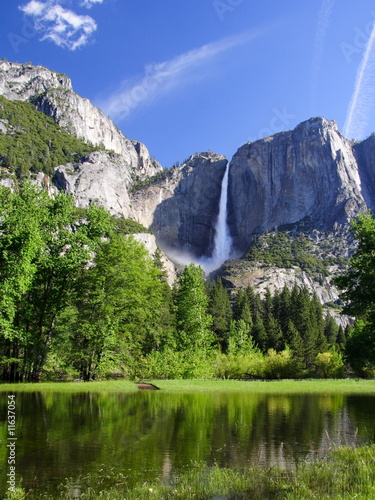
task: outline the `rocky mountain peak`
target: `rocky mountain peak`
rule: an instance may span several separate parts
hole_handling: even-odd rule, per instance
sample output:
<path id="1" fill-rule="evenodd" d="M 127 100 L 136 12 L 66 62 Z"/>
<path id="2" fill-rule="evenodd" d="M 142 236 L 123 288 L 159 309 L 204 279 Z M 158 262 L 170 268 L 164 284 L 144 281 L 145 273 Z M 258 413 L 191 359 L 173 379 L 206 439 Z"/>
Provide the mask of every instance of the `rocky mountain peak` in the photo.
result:
<path id="1" fill-rule="evenodd" d="M 321 230 L 330 228 L 336 223 L 344 224 L 367 206 L 363 195 L 360 170 L 351 143 L 343 137 L 334 121 L 329 121 L 323 118 L 313 118 L 298 125 L 294 130 L 286 132 L 242 146 L 233 157 L 230 168 L 229 194 L 230 212 L 230 228 L 236 247 L 242 251 L 246 250 L 255 235 L 286 224 L 293 224 L 307 217 Z"/>
<path id="2" fill-rule="evenodd" d="M 18 100 L 29 101 L 35 105 L 37 109 L 53 119 L 59 125 L 68 132 L 84 142 L 112 151 L 121 156 L 134 176 L 141 180 L 149 177 L 162 170 L 161 164 L 151 159 L 147 148 L 136 141 L 132 141 L 125 137 L 116 125 L 87 99 L 80 96 L 73 91 L 71 81 L 66 75 L 55 72 L 41 66 L 34 66 L 29 63 L 23 64 L 9 62 L 2 60 L 0 64 L 0 94 L 10 100 Z"/>
<path id="3" fill-rule="evenodd" d="M 203 165 L 203 164 L 214 163 L 222 161 L 227 160 L 225 156 L 219 154 L 214 152 L 209 151 L 205 152 L 196 153 L 192 155 L 186 160 L 182 166 L 185 165 L 191 167 L 199 167 Z"/>
<path id="4" fill-rule="evenodd" d="M 54 88 L 66 91 L 72 91 L 72 87 L 71 80 L 64 74 L 58 73 L 41 66 L 34 66 L 29 63 L 20 64 L 3 60 L 0 63 L 0 94 L 10 100 L 29 100 L 35 98 L 40 94 Z"/>

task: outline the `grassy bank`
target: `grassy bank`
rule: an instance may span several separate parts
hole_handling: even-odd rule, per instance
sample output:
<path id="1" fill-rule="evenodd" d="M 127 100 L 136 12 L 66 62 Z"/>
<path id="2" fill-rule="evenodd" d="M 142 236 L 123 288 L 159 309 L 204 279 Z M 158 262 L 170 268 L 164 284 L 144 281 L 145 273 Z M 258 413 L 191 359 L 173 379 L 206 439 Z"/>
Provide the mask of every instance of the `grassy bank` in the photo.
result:
<path id="1" fill-rule="evenodd" d="M 165 392 L 205 392 L 228 391 L 244 391 L 266 393 L 294 394 L 303 393 L 317 393 L 322 394 L 326 393 L 363 394 L 375 394 L 375 380 L 351 379 L 318 379 L 316 380 L 291 380 L 269 381 L 248 381 L 226 380 L 153 380 L 152 383 Z"/>
<path id="2" fill-rule="evenodd" d="M 135 392 L 139 390 L 133 382 L 126 380 L 117 380 L 115 381 L 104 381 L 82 382 L 54 382 L 28 383 L 0 384 L 0 392 L 70 392 L 74 393 L 79 392 Z"/>
<path id="3" fill-rule="evenodd" d="M 321 394 L 328 393 L 359 394 L 375 394 L 375 380 L 351 379 L 319 379 L 315 380 L 296 380 L 262 381 L 216 380 L 155 380 L 149 381 L 164 392 L 216 392 L 229 391 L 289 394 L 308 393 L 317 393 Z M 115 381 L 73 382 L 53 382 L 31 383 L 0 384 L 0 392 L 31 392 L 35 391 L 44 392 L 134 392 L 139 391 L 134 382 L 126 380 L 117 380 Z"/>
<path id="4" fill-rule="evenodd" d="M 79 499 L 86 500 L 106 499 L 111 500 L 121 499 L 134 500 L 157 499 L 180 499 L 211 500 L 215 498 L 224 498 L 228 500 L 252 499 L 305 500 L 311 498 L 343 500 L 355 498 L 359 500 L 375 499 L 375 445 L 354 449 L 346 447 L 336 449 L 325 459 L 311 464 L 305 463 L 299 466 L 296 471 L 286 471 L 275 468 L 267 469 L 253 466 L 245 469 L 222 469 L 217 466 L 209 467 L 203 464 L 194 464 L 190 471 L 179 475 L 174 474 L 168 482 L 144 482 L 132 488 L 127 488 L 126 471 L 122 474 L 111 475 L 111 471 L 101 469 L 97 474 L 87 477 L 80 481 L 78 488 Z M 60 487 L 60 493 L 55 496 L 35 495 L 31 490 L 26 494 L 20 490 L 17 495 L 7 498 L 18 499 L 73 498 L 72 493 L 77 491 L 77 481 L 69 481 Z M 103 489 L 103 479 L 112 486 Z"/>

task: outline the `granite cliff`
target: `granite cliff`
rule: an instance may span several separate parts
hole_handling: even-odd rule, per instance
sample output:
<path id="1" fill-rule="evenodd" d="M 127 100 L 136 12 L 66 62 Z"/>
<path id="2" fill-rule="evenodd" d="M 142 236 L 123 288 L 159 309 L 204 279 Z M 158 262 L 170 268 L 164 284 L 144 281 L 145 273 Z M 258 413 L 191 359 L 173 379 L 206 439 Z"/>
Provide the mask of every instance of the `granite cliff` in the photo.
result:
<path id="1" fill-rule="evenodd" d="M 344 138 L 339 131 L 335 122 L 319 118 L 314 118 L 300 124 L 292 131 L 282 133 L 242 146 L 233 157 L 230 168 L 229 198 L 230 208 L 229 224 L 236 248 L 246 251 L 254 235 L 288 224 L 293 224 L 308 218 L 315 229 L 328 230 L 339 224 L 345 224 L 359 212 L 366 209 L 375 191 L 374 182 L 371 187 L 364 179 L 365 158 L 370 156 L 370 151 L 361 150 L 364 159 L 361 165 L 357 160 L 355 152 L 350 142 Z M 366 169 L 374 175 L 374 163 Z"/>
<path id="2" fill-rule="evenodd" d="M 60 189 L 75 196 L 77 206 L 86 207 L 91 203 L 101 204 L 115 215 L 133 219 L 153 230 L 156 239 L 147 242 L 151 253 L 156 243 L 171 254 L 187 252 L 196 259 L 212 255 L 222 180 L 228 162 L 225 157 L 212 152 L 196 153 L 179 166 L 166 171 L 150 155 L 145 145 L 125 137 L 112 121 L 88 100 L 76 94 L 68 77 L 42 67 L 4 61 L 0 62 L 0 94 L 9 100 L 28 101 L 72 135 L 99 149 L 65 165 L 55 165 L 55 174 L 48 189 Z M 292 238 L 302 231 L 312 242 L 319 242 L 316 258 L 324 260 L 326 255 L 331 259 L 346 258 L 350 249 L 347 224 L 361 211 L 375 208 L 375 136 L 354 145 L 342 136 L 335 122 L 320 118 L 313 118 L 300 124 L 294 129 L 241 146 L 231 160 L 229 172 L 228 205 L 228 225 L 236 251 L 245 256 L 259 236 L 269 232 L 288 231 Z M 263 261 L 251 262 L 248 257 L 243 260 L 231 260 L 220 272 L 225 275 L 228 286 L 243 286 L 252 282 L 260 289 L 265 286 L 272 288 L 295 282 L 317 288 L 322 302 L 335 302 L 337 294 L 327 277 L 311 276 L 303 267 L 293 266 L 284 272 L 280 266 L 265 266 Z M 5 135 L 12 132 L 4 120 L 0 122 L 0 133 Z M 327 240 L 337 242 L 327 250 L 319 243 Z M 46 177 L 38 174 L 36 181 L 46 183 Z M 335 273 L 338 266 L 330 265 L 329 273 Z M 11 186 L 11 181 L 7 178 L 2 183 Z"/>
<path id="3" fill-rule="evenodd" d="M 222 180 L 227 163 L 226 157 L 210 152 L 193 155 L 180 166 L 166 172 L 148 186 L 134 192 L 132 198 L 133 217 L 139 222 L 152 229 L 161 247 L 173 253 L 177 251 L 187 252 L 194 257 L 208 256 L 212 253 Z"/>
<path id="4" fill-rule="evenodd" d="M 86 142 L 113 152 L 121 156 L 122 163 L 125 164 L 130 174 L 139 179 L 147 178 L 162 170 L 161 165 L 151 158 L 146 147 L 137 141 L 132 141 L 125 137 L 112 121 L 107 117 L 87 99 L 80 96 L 73 91 L 71 80 L 66 75 L 55 72 L 41 66 L 34 66 L 30 64 L 21 64 L 5 61 L 0 61 L 0 94 L 10 100 L 19 100 L 28 101 L 34 104 L 36 108 L 51 118 L 69 133 Z"/>

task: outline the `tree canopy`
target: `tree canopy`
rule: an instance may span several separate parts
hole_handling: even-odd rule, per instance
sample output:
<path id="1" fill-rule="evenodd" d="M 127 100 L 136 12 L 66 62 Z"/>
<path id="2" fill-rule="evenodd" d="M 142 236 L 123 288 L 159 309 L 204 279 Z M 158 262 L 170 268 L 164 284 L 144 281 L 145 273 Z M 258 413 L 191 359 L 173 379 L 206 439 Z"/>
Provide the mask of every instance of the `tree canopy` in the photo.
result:
<path id="1" fill-rule="evenodd" d="M 348 358 L 354 368 L 361 374 L 375 375 L 375 220 L 369 211 L 358 216 L 352 223 L 352 233 L 358 243 L 356 251 L 350 260 L 350 268 L 346 274 L 336 279 L 336 283 L 341 287 L 343 291 L 341 296 L 345 303 L 345 312 L 356 317 L 355 327 L 351 333 L 347 345 Z"/>

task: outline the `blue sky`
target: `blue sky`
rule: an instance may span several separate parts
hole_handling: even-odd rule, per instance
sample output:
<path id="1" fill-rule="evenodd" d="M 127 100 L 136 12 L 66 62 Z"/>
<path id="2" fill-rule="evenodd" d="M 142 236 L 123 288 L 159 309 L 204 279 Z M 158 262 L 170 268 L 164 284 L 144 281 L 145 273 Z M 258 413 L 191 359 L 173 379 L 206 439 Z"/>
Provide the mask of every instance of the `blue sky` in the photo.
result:
<path id="1" fill-rule="evenodd" d="M 126 136 L 143 142 L 164 167 L 168 167 L 196 152 L 211 150 L 231 157 L 243 143 L 290 128 L 315 115 L 337 120 L 340 130 L 349 138 L 363 139 L 375 130 L 375 6 L 373 0 L 221 0 L 3 0 L 0 37 L 0 56 L 12 61 L 40 64 L 70 76 L 76 92 L 92 101 L 110 115 Z"/>

